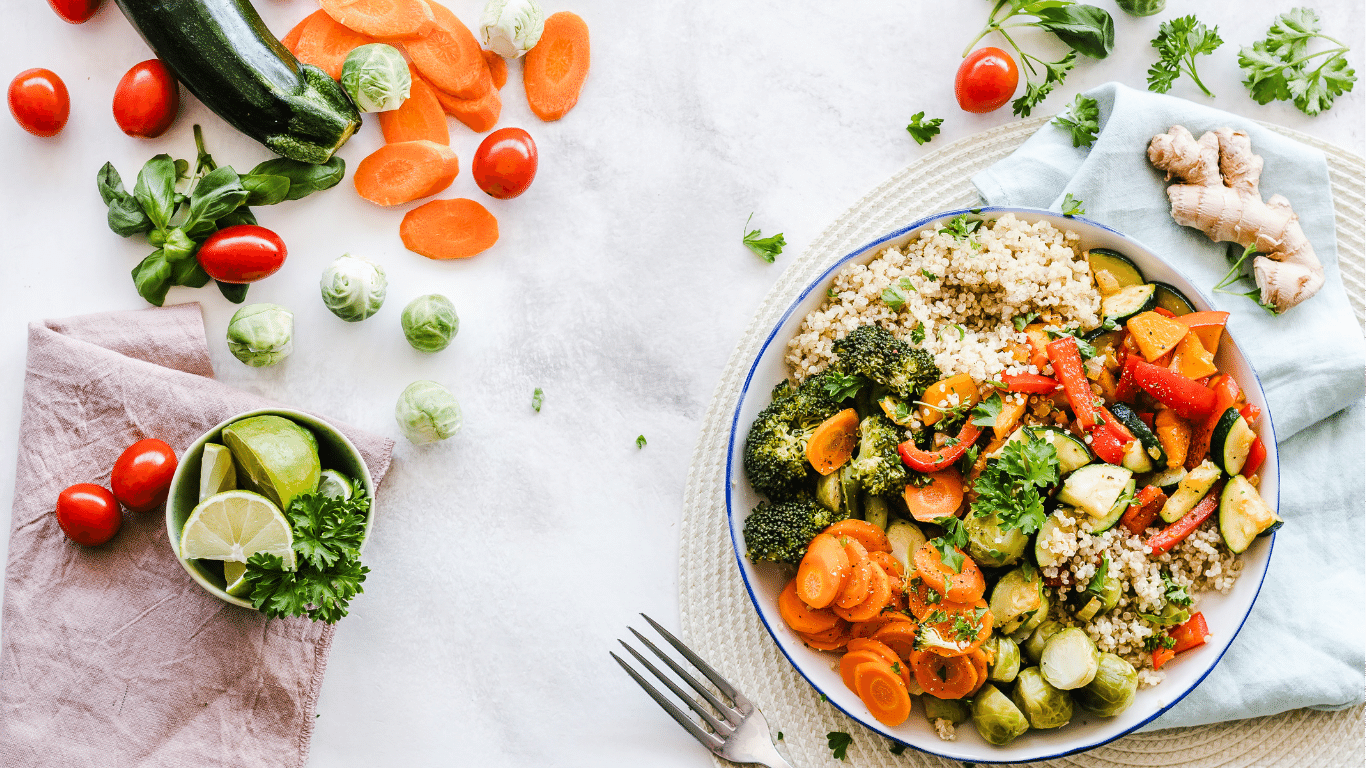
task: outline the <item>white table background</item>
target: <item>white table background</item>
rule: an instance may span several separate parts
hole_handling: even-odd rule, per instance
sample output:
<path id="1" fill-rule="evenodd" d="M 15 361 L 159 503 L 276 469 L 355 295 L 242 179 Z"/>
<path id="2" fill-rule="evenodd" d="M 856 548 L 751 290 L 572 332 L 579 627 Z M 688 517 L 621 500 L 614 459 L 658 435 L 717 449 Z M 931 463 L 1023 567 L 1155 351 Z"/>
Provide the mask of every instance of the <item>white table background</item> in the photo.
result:
<path id="1" fill-rule="evenodd" d="M 951 82 L 963 48 L 984 22 L 989 2 L 761 0 L 757 2 L 542 1 L 549 12 L 573 9 L 592 28 L 592 68 L 578 107 L 559 123 L 542 123 L 530 113 L 513 63 L 499 126 L 524 126 L 538 141 L 541 168 L 529 192 L 514 201 L 489 200 L 474 185 L 468 166 L 481 137 L 450 121 L 463 172 L 441 197 L 472 196 L 497 215 L 502 237 L 493 249 L 467 262 L 435 263 L 404 250 L 397 235 L 403 211 L 378 209 L 355 196 L 349 176 L 334 190 L 256 213 L 289 244 L 289 260 L 276 276 L 251 288 L 249 302 L 279 302 L 296 312 L 295 354 L 275 369 L 250 369 L 230 357 L 222 338 L 234 308 L 213 289 L 172 289 L 167 303 L 201 301 L 218 377 L 229 383 L 399 440 L 366 556 L 372 575 L 336 634 L 312 745 L 311 766 L 440 765 L 703 766 L 708 757 L 621 672 L 607 654 L 642 610 L 677 627 L 677 522 L 688 463 L 717 376 L 757 303 L 788 262 L 849 204 L 900 168 L 938 146 L 1013 119 L 1007 107 L 987 115 L 964 114 L 955 105 Z M 158 151 L 193 159 L 192 123 L 201 123 L 215 160 L 245 170 L 269 155 L 188 97 L 173 131 L 156 140 L 128 139 L 114 125 L 109 106 L 120 75 L 151 54 L 111 2 L 84 26 L 63 24 L 42 2 L 5 0 L 6 44 L 0 47 L 0 74 L 43 65 L 63 76 L 72 95 L 72 117 L 60 137 L 39 140 L 0 117 L 5 300 L 0 303 L 0 499 L 12 496 L 27 323 L 43 318 L 143 307 L 128 274 L 149 246 L 111 234 L 93 180 L 102 162 L 112 159 L 130 187 L 142 163 Z M 1235 57 L 1292 4 L 1271 0 L 1175 0 L 1156 18 L 1132 19 L 1107 0 L 1095 0 L 1116 17 L 1116 52 L 1103 62 L 1084 59 L 1037 114 L 1059 112 L 1075 93 L 1113 78 L 1141 89 L 1160 20 L 1191 12 L 1219 27 L 1226 45 L 1198 63 L 1217 107 L 1294 128 L 1362 153 L 1364 85 L 1312 120 L 1285 103 L 1260 107 L 1246 95 Z M 360 324 L 344 324 L 323 308 L 316 285 L 323 266 L 346 251 L 380 261 L 389 274 L 389 299 L 380 314 Z M 423 377 L 446 383 L 465 407 L 465 429 L 444 444 L 415 448 L 401 439 L 391 411 L 403 386 Z M 462 328 L 452 347 L 432 357 L 413 351 L 402 338 L 397 317 L 409 299 L 430 291 L 451 297 Z M 1363 8 L 1354 0 L 1315 2 L 1330 32 L 1352 44 L 1351 64 L 1364 75 Z M 776 264 L 765 265 L 739 243 L 749 212 L 764 233 L 785 232 L 788 246 Z M 261 14 L 279 35 L 316 7 L 307 0 L 256 0 Z M 919 148 L 903 128 L 916 111 L 945 118 L 942 136 Z M 382 141 L 372 119 L 341 152 L 351 168 Z M 473 26 L 482 2 L 451 0 L 450 8 Z M 1173 93 L 1208 102 L 1185 77 Z M 542 413 L 530 409 L 535 387 L 546 391 Z"/>

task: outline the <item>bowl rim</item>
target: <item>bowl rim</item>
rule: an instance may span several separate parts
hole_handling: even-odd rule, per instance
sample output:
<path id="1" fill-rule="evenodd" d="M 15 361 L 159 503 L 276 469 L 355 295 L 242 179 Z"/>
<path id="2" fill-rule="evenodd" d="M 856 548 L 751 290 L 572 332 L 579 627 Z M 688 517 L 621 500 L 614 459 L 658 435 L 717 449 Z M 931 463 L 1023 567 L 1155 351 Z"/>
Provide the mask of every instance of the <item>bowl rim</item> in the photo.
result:
<path id="1" fill-rule="evenodd" d="M 849 263 L 888 243 L 940 220 L 966 215 L 995 219 L 1005 214 L 1020 214 L 1075 221 L 1109 232 L 1153 256 L 1180 276 L 1205 306 L 1214 306 L 1207 295 L 1176 266 L 1136 239 L 1114 228 L 1082 216 L 1065 216 L 1059 212 L 1036 208 L 1005 206 L 981 206 L 943 211 L 926 216 L 871 241 L 844 255 L 806 285 L 789 304 L 768 334 L 747 372 L 733 411 L 727 445 L 725 494 L 727 522 L 733 555 L 744 585 L 759 619 L 781 653 L 804 680 L 839 711 L 878 735 L 921 752 L 960 762 L 968 758 L 944 754 L 904 740 L 887 732 L 869 716 L 849 711 L 826 693 L 786 649 L 759 605 L 759 598 L 748 574 L 737 535 L 734 489 L 738 480 L 735 464 L 741 412 L 758 368 L 778 334 L 813 291 L 824 285 Z M 1167 712 L 1199 686 L 1218 665 L 1249 618 L 1264 583 L 1274 549 L 1276 533 L 1273 529 L 1260 577 L 1242 618 L 1229 637 L 1229 641 L 1204 671 L 1181 693 L 1140 722 L 1118 733 L 1054 752 L 1040 755 L 997 759 L 977 756 L 969 759 L 973 763 L 1001 764 L 1054 759 L 1090 750 L 1133 733 Z M 1280 471 L 1274 424 L 1269 408 L 1263 414 L 1269 435 L 1269 455 L 1277 457 L 1275 464 L 1277 480 L 1275 509 L 1279 510 L 1280 492 Z M 1258 393 L 1265 399 L 1265 393 L 1255 368 L 1242 352 L 1232 331 L 1227 327 L 1223 330 L 1228 333 L 1253 376 Z"/>
<path id="2" fill-rule="evenodd" d="M 223 420 L 200 435 L 183 451 L 172 478 L 167 502 L 165 506 L 165 520 L 168 536 L 168 544 L 177 562 L 199 586 L 222 601 L 256 611 L 251 602 L 229 594 L 210 582 L 179 553 L 180 526 L 175 523 L 172 504 L 177 488 L 192 474 L 184 458 L 197 451 L 202 455 L 202 449 L 211 436 L 221 432 L 226 426 L 246 418 L 263 415 L 277 415 L 301 422 L 302 427 L 326 429 L 330 437 L 335 438 L 349 451 L 364 471 L 361 479 L 371 502 L 359 547 L 362 551 L 369 536 L 375 513 L 375 490 L 369 466 L 364 456 L 342 431 L 320 417 L 300 410 L 284 407 L 264 407 L 240 413 Z M 197 476 L 200 467 L 195 466 L 193 473 Z"/>

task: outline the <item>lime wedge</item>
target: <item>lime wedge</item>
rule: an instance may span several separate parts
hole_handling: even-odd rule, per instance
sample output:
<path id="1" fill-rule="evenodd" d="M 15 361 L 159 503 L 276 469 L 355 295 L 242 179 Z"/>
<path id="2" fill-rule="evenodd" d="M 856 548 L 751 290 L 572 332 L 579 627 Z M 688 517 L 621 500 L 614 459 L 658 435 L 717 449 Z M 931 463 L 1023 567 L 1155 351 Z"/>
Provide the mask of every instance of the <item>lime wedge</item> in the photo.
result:
<path id="1" fill-rule="evenodd" d="M 213 495 L 226 490 L 236 489 L 236 470 L 231 453 L 225 446 L 213 443 L 205 443 L 201 464 L 199 501 L 203 501 Z"/>
<path id="2" fill-rule="evenodd" d="M 243 577 L 246 567 L 244 563 L 233 561 L 224 561 L 223 567 L 227 593 L 234 596 L 244 596 L 249 590 L 249 586 Z"/>
<path id="3" fill-rule="evenodd" d="M 321 469 L 316 439 L 307 429 L 284 417 L 273 415 L 261 415 L 237 421 L 224 428 L 223 439 L 250 485 L 282 509 L 287 510 L 294 497 L 317 490 Z"/>
<path id="4" fill-rule="evenodd" d="M 288 569 L 295 566 L 295 555 L 292 549 L 292 531 L 286 518 L 270 500 L 259 494 L 248 491 L 232 490 L 213 495 L 194 508 L 182 531 L 179 553 L 183 559 L 205 559 L 244 562 L 254 553 L 264 552 L 280 556 Z"/>
<path id="5" fill-rule="evenodd" d="M 328 469 L 322 471 L 317 491 L 322 495 L 345 500 L 350 499 L 354 492 L 354 486 L 349 478 L 336 470 Z"/>

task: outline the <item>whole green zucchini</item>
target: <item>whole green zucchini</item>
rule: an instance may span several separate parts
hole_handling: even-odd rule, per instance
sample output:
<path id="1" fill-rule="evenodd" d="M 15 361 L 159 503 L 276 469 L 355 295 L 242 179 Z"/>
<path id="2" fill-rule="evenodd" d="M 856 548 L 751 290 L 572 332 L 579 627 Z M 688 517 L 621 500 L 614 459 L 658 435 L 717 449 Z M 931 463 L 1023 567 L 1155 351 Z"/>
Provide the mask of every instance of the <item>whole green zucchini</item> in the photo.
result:
<path id="1" fill-rule="evenodd" d="M 228 123 L 282 156 L 305 162 L 326 162 L 360 125 L 360 116 L 338 83 L 316 66 L 300 63 L 266 27 L 249 0 L 116 0 L 121 10 L 153 50 L 192 94 Z"/>

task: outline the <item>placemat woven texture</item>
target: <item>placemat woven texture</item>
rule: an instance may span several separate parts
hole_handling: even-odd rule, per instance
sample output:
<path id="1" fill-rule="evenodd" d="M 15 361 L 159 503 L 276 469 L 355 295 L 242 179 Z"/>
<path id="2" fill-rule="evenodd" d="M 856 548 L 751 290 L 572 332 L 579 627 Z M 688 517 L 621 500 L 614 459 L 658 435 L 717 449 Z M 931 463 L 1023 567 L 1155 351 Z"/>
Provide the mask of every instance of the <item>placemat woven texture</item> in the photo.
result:
<path id="1" fill-rule="evenodd" d="M 863 197 L 835 220 L 783 274 L 764 299 L 728 361 L 707 412 L 686 485 L 680 551 L 680 598 L 683 639 L 759 706 L 772 726 L 785 734 L 780 746 L 800 768 L 836 764 L 824 739 L 830 730 L 855 734 L 846 765 L 858 767 L 957 766 L 962 763 L 908 750 L 898 758 L 889 752 L 887 743 L 822 701 L 780 653 L 752 607 L 734 559 L 725 510 L 725 455 L 729 424 L 748 368 L 767 334 L 799 291 L 839 258 L 882 235 L 932 212 L 973 206 L 979 199 L 970 177 L 1011 153 L 1050 118 L 1040 116 L 997 128 L 957 141 L 919 159 Z M 1028 766 L 1183 766 L 1191 768 L 1262 766 L 1360 766 L 1365 763 L 1363 706 L 1339 712 L 1296 710 L 1275 716 L 1132 735 L 1080 754 Z M 1366 159 L 1340 148 L 1282 127 L 1267 125 L 1271 129 L 1322 150 L 1327 157 L 1335 204 L 1340 268 L 1359 321 L 1363 321 L 1363 274 L 1366 270 Z"/>

